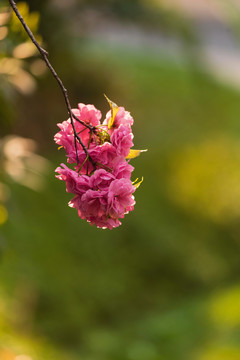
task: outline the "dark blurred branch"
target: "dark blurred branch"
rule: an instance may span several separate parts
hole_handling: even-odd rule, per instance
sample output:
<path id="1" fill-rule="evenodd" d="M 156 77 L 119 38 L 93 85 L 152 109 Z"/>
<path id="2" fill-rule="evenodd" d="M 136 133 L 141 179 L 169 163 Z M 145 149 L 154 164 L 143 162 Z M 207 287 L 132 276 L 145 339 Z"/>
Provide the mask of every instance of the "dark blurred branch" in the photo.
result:
<path id="1" fill-rule="evenodd" d="M 78 163 L 78 155 L 77 153 L 76 138 L 82 147 L 86 155 L 89 159 L 94 167 L 95 169 L 96 167 L 94 161 L 92 160 L 86 147 L 82 142 L 76 131 L 76 129 L 74 123 L 73 118 L 91 131 L 93 132 L 95 131 L 95 127 L 91 124 L 87 124 L 80 120 L 73 114 L 68 96 L 67 90 L 64 86 L 62 81 L 59 77 L 55 70 L 48 59 L 48 52 L 40 46 L 40 45 L 36 40 L 33 34 L 30 29 L 25 22 L 18 10 L 16 4 L 13 0 L 9 0 L 10 5 L 21 23 L 29 37 L 38 50 L 46 64 L 58 83 L 62 91 L 65 101 L 70 118 L 71 124 L 73 129 L 75 140 L 75 145 L 77 161 Z"/>

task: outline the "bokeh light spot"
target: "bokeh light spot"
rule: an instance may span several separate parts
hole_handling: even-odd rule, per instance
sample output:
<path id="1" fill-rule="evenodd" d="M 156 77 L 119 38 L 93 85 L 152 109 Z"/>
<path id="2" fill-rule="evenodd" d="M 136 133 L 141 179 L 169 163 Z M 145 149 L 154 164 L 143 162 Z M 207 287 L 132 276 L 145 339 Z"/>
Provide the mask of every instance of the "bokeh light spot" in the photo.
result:
<path id="1" fill-rule="evenodd" d="M 0 225 L 4 224 L 7 220 L 8 218 L 8 213 L 6 208 L 2 205 L 0 205 Z"/>
<path id="2" fill-rule="evenodd" d="M 189 146 L 183 149 L 170 160 L 171 166 L 170 174 L 167 182 L 168 194 L 172 201 L 176 203 L 188 211 L 193 212 L 204 217 L 207 217 L 218 223 L 226 223 L 240 218 L 240 143 L 224 136 L 220 136 L 203 142 L 197 145 Z"/>
<path id="3" fill-rule="evenodd" d="M 216 347 L 218 346 L 207 349 L 198 357 L 197 356 L 197 360 L 240 360 L 240 348 L 228 347 Z"/>
<path id="4" fill-rule="evenodd" d="M 240 285 L 214 294 L 210 301 L 209 310 L 210 316 L 213 321 L 217 326 L 230 327 L 234 327 L 240 325 Z"/>
<path id="5" fill-rule="evenodd" d="M 4 27 L 0 27 L 0 40 L 3 40 L 7 35 L 8 33 L 8 29 L 5 25 Z"/>
<path id="6" fill-rule="evenodd" d="M 16 356 L 14 360 L 32 360 L 32 358 L 30 356 L 26 355 L 19 355 L 17 356 Z"/>
<path id="7" fill-rule="evenodd" d="M 26 42 L 21 44 L 20 44 L 14 48 L 13 52 L 13 56 L 17 58 L 22 59 L 30 57 L 36 54 L 37 52 L 37 50 L 35 46 L 32 42 Z"/>
<path id="8" fill-rule="evenodd" d="M 43 60 L 39 59 L 34 60 L 30 66 L 30 71 L 31 71 L 33 75 L 37 76 L 41 76 L 42 75 L 46 72 L 47 68 L 46 65 Z"/>

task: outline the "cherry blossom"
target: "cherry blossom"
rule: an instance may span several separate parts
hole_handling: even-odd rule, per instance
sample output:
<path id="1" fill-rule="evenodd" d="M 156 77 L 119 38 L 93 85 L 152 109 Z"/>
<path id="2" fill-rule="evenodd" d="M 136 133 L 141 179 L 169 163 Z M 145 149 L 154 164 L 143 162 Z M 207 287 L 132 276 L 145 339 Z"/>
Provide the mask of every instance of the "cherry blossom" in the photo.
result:
<path id="1" fill-rule="evenodd" d="M 133 119 L 129 112 L 122 107 L 119 108 L 108 99 L 112 111 L 107 113 L 105 120 L 100 124 L 101 112 L 91 105 L 78 104 L 78 109 L 73 109 L 75 130 L 82 144 L 76 139 L 70 118 L 57 125 L 61 129 L 54 137 L 55 142 L 66 151 L 67 158 L 67 162 L 73 165 L 73 170 L 63 163 L 56 170 L 57 174 L 56 177 L 66 183 L 66 191 L 75 195 L 69 203 L 69 206 L 76 209 L 80 218 L 86 220 L 91 224 L 103 229 L 107 228 L 112 229 L 121 225 L 120 219 L 124 218 L 125 215 L 134 209 L 135 201 L 133 194 L 140 183 L 136 184 L 131 182 L 131 175 L 134 168 L 129 162 L 135 152 L 131 150 L 133 143 L 133 135 L 132 131 Z M 138 155 L 141 151 L 135 151 Z"/>

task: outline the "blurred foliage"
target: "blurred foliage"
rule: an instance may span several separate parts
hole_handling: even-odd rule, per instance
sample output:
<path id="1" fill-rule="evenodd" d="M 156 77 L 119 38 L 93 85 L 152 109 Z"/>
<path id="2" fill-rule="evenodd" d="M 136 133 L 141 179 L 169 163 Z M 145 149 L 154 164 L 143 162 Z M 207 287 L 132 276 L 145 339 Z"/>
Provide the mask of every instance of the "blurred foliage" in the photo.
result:
<path id="1" fill-rule="evenodd" d="M 41 188 L 41 174 L 47 166 L 47 160 L 34 154 L 35 144 L 33 140 L 20 138 L 15 136 L 2 136 L 9 132 L 13 125 L 14 112 L 12 108 L 16 97 L 16 90 L 24 95 L 28 95 L 36 90 L 36 82 L 34 76 L 39 76 L 45 72 L 45 66 L 43 69 L 43 61 L 35 58 L 37 51 L 35 47 L 29 39 L 21 24 L 15 15 L 11 13 L 10 9 L 5 2 L 0 4 L 0 38 L 1 42 L 0 55 L 0 111 L 1 125 L 0 154 L 0 173 L 1 177 L 0 188 L 0 226 L 8 220 L 8 213 L 6 204 L 10 196 L 10 188 L 4 181 L 6 175 L 18 182 L 35 190 Z M 29 12 L 29 8 L 26 2 L 19 2 L 18 5 L 19 10 L 39 42 L 41 44 L 41 38 L 37 33 L 39 21 L 39 14 L 35 12 Z"/>
<path id="2" fill-rule="evenodd" d="M 197 181 L 198 175 L 188 167 L 190 152 L 200 166 L 199 156 L 206 156 L 206 161 L 202 160 L 201 174 L 210 177 L 208 167 L 216 163 L 213 173 L 217 177 L 220 165 L 216 161 L 220 155 L 225 173 L 229 157 L 237 168 L 238 157 L 237 142 L 239 130 L 238 119 L 240 114 L 239 95 L 234 91 L 221 86 L 194 68 L 182 67 L 140 56 L 126 55 L 118 62 L 118 54 L 112 55 L 106 51 L 105 56 L 112 65 L 112 72 L 121 85 L 112 96 L 119 104 L 125 104 L 135 117 L 135 146 L 142 147 L 149 144 L 149 152 L 135 159 L 135 175 L 144 174 L 144 185 L 136 192 L 137 204 L 135 212 L 126 218 L 122 227 L 114 232 L 99 231 L 80 221 L 75 212 L 67 207 L 70 194 L 65 194 L 62 184 L 55 181 L 50 173 L 47 188 L 38 194 L 11 183 L 12 196 L 9 205 L 9 219 L 2 232 L 7 240 L 1 267 L 4 291 L 17 301 L 18 307 L 9 311 L 14 314 L 10 326 L 23 332 L 45 336 L 59 348 L 63 346 L 85 359 L 195 359 L 236 358 L 240 341 L 238 326 L 239 299 L 238 280 L 239 269 L 238 250 L 239 224 L 235 214 L 231 221 L 217 220 L 205 215 L 211 212 L 211 203 L 201 202 L 207 213 L 195 213 L 195 203 L 190 196 L 188 209 L 170 193 L 174 183 L 180 193 L 183 182 Z M 207 180 L 199 190 L 205 194 L 210 187 L 214 200 L 221 189 Z M 89 50 L 80 56 L 96 60 L 98 54 L 93 50 Z M 185 169 L 179 182 L 175 164 Z M 54 152 L 55 165 L 62 160 L 62 154 Z M 231 182 L 231 192 L 238 188 L 238 182 Z M 220 151 L 223 146 L 226 150 L 226 164 Z M 227 183 L 234 172 L 228 172 Z M 229 282 L 237 285 L 228 289 Z M 231 110 L 231 116 L 226 116 L 227 110 Z M 99 58 L 99 68 L 104 62 Z M 186 108 L 191 116 L 186 118 Z M 224 133 L 225 137 L 219 137 L 219 133 Z M 224 185 L 224 177 L 220 175 Z"/>
<path id="3" fill-rule="evenodd" d="M 173 33 L 191 42 L 194 38 L 194 35 L 190 25 L 181 15 L 164 7 L 158 6 L 160 5 L 157 1 L 135 0 L 105 0 L 100 2 L 97 0 L 84 0 L 77 3 L 81 10 L 92 8 L 96 11 L 98 11 L 102 14 L 111 18 L 112 17 L 125 21 L 135 22 L 151 28 L 160 30 L 166 33 Z"/>
<path id="4" fill-rule="evenodd" d="M 53 178 L 54 168 L 65 159 L 52 142 L 53 134 L 57 131 L 56 124 L 67 117 L 65 105 L 55 82 L 49 75 L 38 80 L 38 90 L 26 96 L 21 93 L 17 99 L 15 131 L 18 135 L 38 140 L 42 153 L 53 162 L 46 167 L 47 181 L 43 190 L 34 187 L 42 173 L 34 166 L 35 178 L 30 178 L 31 188 L 22 186 L 7 174 L 6 168 L 0 173 L 4 183 L 0 188 L 8 218 L 0 228 L 0 248 L 2 253 L 0 271 L 0 358 L 4 360 L 56 359 L 113 360 L 240 360 L 240 350 L 239 217 L 239 184 L 240 96 L 238 92 L 218 83 L 197 68 L 188 57 L 183 63 L 155 55 L 142 49 L 137 52 L 84 39 L 75 39 L 63 47 L 57 42 L 50 55 L 69 90 L 73 107 L 80 101 L 94 104 L 104 112 L 109 108 L 102 94 L 107 92 L 111 99 L 131 112 L 135 119 L 135 148 L 150 148 L 147 153 L 134 160 L 134 178 L 144 175 L 144 183 L 136 193 L 136 210 L 124 219 L 122 227 L 113 231 L 100 231 L 81 221 L 74 210 L 66 207 L 71 195 L 66 193 L 63 184 Z M 30 174 L 26 165 L 41 164 L 41 158 L 35 154 L 35 147 L 25 139 L 16 137 L 10 148 L 10 155 L 2 148 L 4 163 L 9 162 L 13 169 L 23 168 L 23 181 Z M 11 152 L 17 145 L 21 156 Z M 56 35 L 49 32 L 50 44 Z M 42 11 L 46 11 L 48 2 L 44 1 Z M 6 143 L 14 138 L 5 138 Z"/>
<path id="5" fill-rule="evenodd" d="M 35 77 L 43 74 L 45 70 L 42 60 L 36 59 L 37 50 L 30 40 L 16 16 L 12 14 L 6 4 L 0 4 L 0 38 L 1 42 L 0 55 L 0 116 L 4 123 L 2 123 L 2 134 L 9 132 L 11 120 L 14 116 L 11 107 L 15 94 L 14 90 L 17 89 L 21 93 L 27 95 L 31 94 L 36 88 L 36 84 Z M 19 2 L 18 5 L 19 10 L 39 42 L 41 43 L 41 37 L 37 33 L 39 18 L 39 14 L 36 12 L 29 13 L 29 8 L 26 2 Z"/>
<path id="6" fill-rule="evenodd" d="M 221 223 L 230 222 L 235 219 L 238 221 L 240 214 L 240 145 L 240 141 L 221 135 L 216 138 L 208 139 L 199 145 L 190 145 L 180 153 L 174 154 L 174 158 L 170 162 L 172 165 L 172 177 L 169 182 L 169 194 L 172 199 L 192 211 L 195 211 L 203 216 L 208 216 L 213 220 Z"/>

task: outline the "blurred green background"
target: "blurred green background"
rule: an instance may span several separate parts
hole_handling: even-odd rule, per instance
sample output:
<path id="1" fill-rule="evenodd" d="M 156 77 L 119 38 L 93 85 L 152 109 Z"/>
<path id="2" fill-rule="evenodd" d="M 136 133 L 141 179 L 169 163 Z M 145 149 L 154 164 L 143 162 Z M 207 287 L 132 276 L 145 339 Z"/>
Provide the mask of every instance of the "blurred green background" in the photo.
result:
<path id="1" fill-rule="evenodd" d="M 49 52 L 51 61 L 69 91 L 72 106 L 76 107 L 78 102 L 92 103 L 105 114 L 108 109 L 103 93 L 120 106 L 124 106 L 134 117 L 135 148 L 149 150 L 131 163 L 135 166 L 134 178 L 144 176 L 144 182 L 136 193 L 136 204 L 134 212 L 126 216 L 121 227 L 111 231 L 96 229 L 78 218 L 77 213 L 67 206 L 72 194 L 67 194 L 63 183 L 54 178 L 54 169 L 66 159 L 62 150 L 58 151 L 53 141 L 57 123 L 68 117 L 61 91 L 16 20 L 9 11 L 8 2 L 0 0 L 0 119 L 1 123 L 0 162 L 0 360 L 76 360 L 240 360 L 240 101 L 239 2 L 214 0 L 210 6 L 207 1 L 79 0 L 34 0 L 16 3 L 39 41 Z"/>

